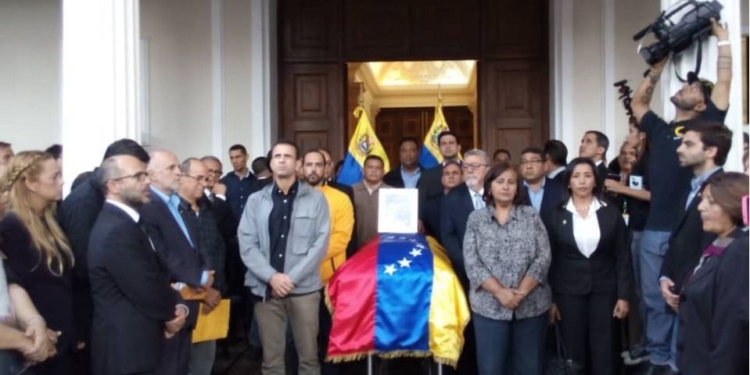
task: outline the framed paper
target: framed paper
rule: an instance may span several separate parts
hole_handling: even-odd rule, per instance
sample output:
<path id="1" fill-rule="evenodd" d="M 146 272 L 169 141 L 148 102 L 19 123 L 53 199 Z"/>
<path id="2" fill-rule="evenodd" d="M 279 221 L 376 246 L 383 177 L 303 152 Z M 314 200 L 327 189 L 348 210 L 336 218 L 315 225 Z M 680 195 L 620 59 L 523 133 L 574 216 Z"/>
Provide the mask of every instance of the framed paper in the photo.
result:
<path id="1" fill-rule="evenodd" d="M 378 213 L 378 233 L 408 233 L 410 234 L 418 232 L 418 189 L 393 189 L 385 188 L 379 190 Z"/>

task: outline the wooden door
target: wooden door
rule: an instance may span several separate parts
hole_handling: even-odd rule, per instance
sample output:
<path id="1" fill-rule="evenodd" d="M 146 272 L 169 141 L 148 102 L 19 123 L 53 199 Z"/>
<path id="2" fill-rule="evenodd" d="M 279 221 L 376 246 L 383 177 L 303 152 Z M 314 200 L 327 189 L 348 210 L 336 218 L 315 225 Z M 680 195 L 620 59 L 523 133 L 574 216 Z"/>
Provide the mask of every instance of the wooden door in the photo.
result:
<path id="1" fill-rule="evenodd" d="M 375 130 L 378 137 L 385 149 L 392 167 L 399 165 L 399 148 L 401 140 L 408 137 L 416 138 L 421 145 L 434 120 L 434 107 L 417 107 L 415 108 L 387 108 L 381 109 L 376 118 Z M 450 129 L 456 133 L 464 150 L 473 149 L 473 115 L 467 106 L 456 106 L 454 107 L 444 107 L 443 112 Z"/>

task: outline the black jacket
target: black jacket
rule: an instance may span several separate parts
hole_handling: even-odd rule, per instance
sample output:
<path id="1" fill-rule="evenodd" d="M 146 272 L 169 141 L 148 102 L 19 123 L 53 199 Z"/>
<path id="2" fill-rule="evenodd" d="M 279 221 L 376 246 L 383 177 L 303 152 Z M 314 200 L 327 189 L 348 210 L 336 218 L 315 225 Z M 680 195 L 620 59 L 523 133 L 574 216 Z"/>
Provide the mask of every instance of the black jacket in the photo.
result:
<path id="1" fill-rule="evenodd" d="M 73 270 L 73 295 L 78 341 L 88 343 L 90 338 L 90 334 L 93 315 L 93 304 L 88 276 L 87 257 L 91 231 L 102 209 L 105 199 L 99 182 L 98 169 L 93 171 L 89 178 L 74 189 L 65 199 L 59 207 L 57 216 L 58 222 L 67 236 L 75 258 L 75 266 Z"/>
<path id="2" fill-rule="evenodd" d="M 699 192 L 693 199 L 688 207 L 682 211 L 681 219 L 669 238 L 669 246 L 661 268 L 661 276 L 666 276 L 674 282 L 674 291 L 680 291 L 687 276 L 697 264 L 705 247 L 716 239 L 716 235 L 703 231 L 702 220 L 698 209 L 701 199 L 701 193 L 706 184 L 705 182 L 700 188 Z M 684 207 L 688 196 L 686 195 L 676 203 Z M 723 170 L 719 169 L 713 174 L 723 173 Z M 674 313 L 672 309 L 667 307 L 667 311 Z"/>
<path id="3" fill-rule="evenodd" d="M 682 292 L 679 313 L 678 344 L 678 367 L 685 370 L 686 375 L 699 374 L 744 375 L 750 373 L 748 366 L 748 293 L 748 233 L 737 229 L 731 236 L 736 238 L 724 251 L 720 257 L 709 257 L 686 283 Z"/>
<path id="4" fill-rule="evenodd" d="M 463 245 L 466 228 L 469 215 L 475 210 L 468 185 L 462 184 L 453 189 L 443 196 L 440 221 L 441 239 L 451 261 L 455 272 L 465 289 L 468 289 L 469 284 L 464 262 L 463 249 Z"/>
<path id="5" fill-rule="evenodd" d="M 182 230 L 166 204 L 161 198 L 152 193 L 151 201 L 141 208 L 141 218 L 149 236 L 154 243 L 158 257 L 169 271 L 172 281 L 185 283 L 194 287 L 200 287 L 203 271 L 207 270 L 207 262 L 204 256 L 197 248 L 198 244 L 197 235 L 190 226 L 186 226 L 190 236 L 190 242 L 185 236 Z"/>
<path id="6" fill-rule="evenodd" d="M 424 209 L 427 199 L 437 197 L 443 195 L 444 191 L 441 180 L 442 176 L 442 165 L 438 165 L 428 169 L 423 169 L 419 181 L 417 185 L 419 197 L 419 219 L 424 221 L 426 216 Z"/>
<path id="7" fill-rule="evenodd" d="M 539 214 L 543 221 L 543 222 L 547 223 L 553 211 L 560 207 L 562 203 L 564 189 L 561 182 L 545 177 L 546 181 L 545 182 L 541 206 Z"/>
<path id="8" fill-rule="evenodd" d="M 392 168 L 389 172 L 384 175 L 383 180 L 384 183 L 394 188 L 404 188 L 405 186 L 401 172 L 401 168 L 400 164 L 397 168 Z M 420 165 L 420 171 L 425 171 Z M 419 186 L 419 179 L 416 185 Z M 420 178 L 421 180 L 421 173 Z"/>
<path id="9" fill-rule="evenodd" d="M 170 287 L 167 272 L 161 266 L 149 239 L 128 214 L 114 205 L 106 204 L 92 230 L 88 256 L 89 272 L 94 303 L 94 313 L 91 342 L 93 373 L 105 375 L 127 374 L 154 371 L 160 363 L 165 342 L 164 333 L 164 323 L 174 318 L 175 306 L 179 300 L 178 294 Z"/>
<path id="10" fill-rule="evenodd" d="M 579 250 L 574 235 L 572 213 L 561 205 L 552 212 L 546 225 L 550 239 L 552 262 L 549 272 L 550 285 L 554 294 L 579 295 L 586 295 L 590 293 L 616 293 L 618 299 L 629 300 L 633 289 L 633 272 L 630 249 L 627 243 L 627 230 L 622 216 L 615 206 L 609 205 L 601 207 L 596 213 L 600 230 L 600 240 L 595 251 L 587 259 Z"/>

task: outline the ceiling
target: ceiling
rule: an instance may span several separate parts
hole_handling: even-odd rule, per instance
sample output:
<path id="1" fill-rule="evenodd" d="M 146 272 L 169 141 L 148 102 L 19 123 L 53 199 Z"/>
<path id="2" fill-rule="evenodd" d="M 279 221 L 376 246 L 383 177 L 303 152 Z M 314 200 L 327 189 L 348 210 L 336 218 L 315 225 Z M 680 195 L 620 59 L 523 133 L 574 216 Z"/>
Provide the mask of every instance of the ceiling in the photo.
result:
<path id="1" fill-rule="evenodd" d="M 439 86 L 444 93 L 473 93 L 475 89 L 475 78 L 476 60 L 459 60 L 457 61 L 421 61 L 387 62 L 370 62 L 362 64 L 359 74 L 362 79 L 376 94 L 411 94 L 431 92 L 437 92 Z"/>

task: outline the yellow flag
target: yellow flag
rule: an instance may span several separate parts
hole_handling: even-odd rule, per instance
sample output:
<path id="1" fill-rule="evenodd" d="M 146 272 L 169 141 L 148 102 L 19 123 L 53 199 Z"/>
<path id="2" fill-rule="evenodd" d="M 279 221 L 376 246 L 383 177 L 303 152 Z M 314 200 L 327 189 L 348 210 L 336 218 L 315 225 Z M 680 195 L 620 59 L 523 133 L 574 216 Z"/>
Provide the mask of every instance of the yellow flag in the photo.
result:
<path id="1" fill-rule="evenodd" d="M 450 130 L 447 122 L 443 114 L 442 107 L 442 102 L 440 99 L 435 107 L 434 119 L 430 128 L 425 137 L 422 150 L 420 154 L 419 164 L 425 168 L 430 168 L 439 164 L 444 160 L 439 150 L 438 137 L 442 132 Z"/>
<path id="2" fill-rule="evenodd" d="M 359 120 L 348 146 L 347 154 L 340 174 L 338 178 L 338 182 L 351 185 L 361 181 L 363 175 L 364 163 L 366 157 L 370 155 L 375 155 L 381 157 L 384 163 L 384 169 L 386 173 L 390 170 L 388 157 L 371 124 L 368 116 L 363 107 L 359 106 L 354 110 L 354 116 Z"/>

